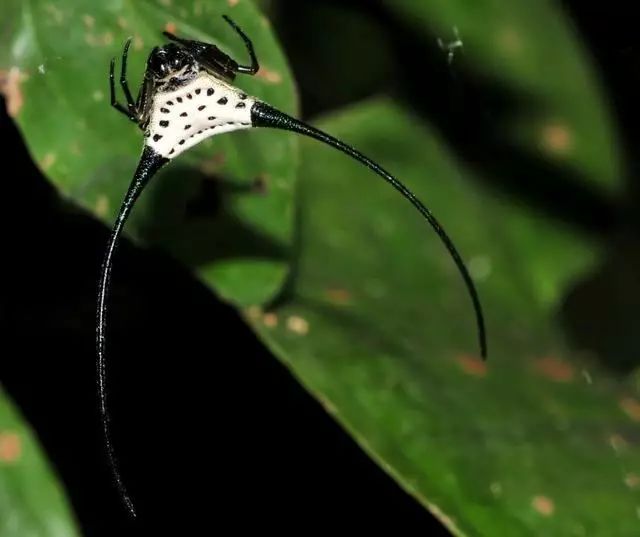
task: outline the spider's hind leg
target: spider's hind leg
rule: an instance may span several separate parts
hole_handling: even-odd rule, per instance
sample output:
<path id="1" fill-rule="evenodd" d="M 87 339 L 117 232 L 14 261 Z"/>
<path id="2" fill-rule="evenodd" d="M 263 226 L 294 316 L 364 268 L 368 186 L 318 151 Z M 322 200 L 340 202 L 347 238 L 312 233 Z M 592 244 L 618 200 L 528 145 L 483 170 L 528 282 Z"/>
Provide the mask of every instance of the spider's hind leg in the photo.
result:
<path id="1" fill-rule="evenodd" d="M 251 66 L 246 66 L 238 64 L 237 68 L 237 72 L 243 74 L 255 75 L 259 70 L 260 66 L 251 40 L 231 18 L 226 15 L 223 15 L 224 20 L 237 32 L 244 42 L 251 59 Z"/>
<path id="2" fill-rule="evenodd" d="M 250 56 L 251 62 L 249 66 L 241 65 L 229 56 L 220 51 L 216 46 L 203 42 L 181 38 L 167 31 L 162 32 L 167 38 L 180 44 L 192 53 L 197 60 L 206 67 L 215 72 L 221 69 L 228 75 L 233 77 L 236 73 L 254 75 L 259 71 L 260 66 L 251 40 L 230 17 L 223 15 L 224 20 L 237 32 L 242 39 Z"/>

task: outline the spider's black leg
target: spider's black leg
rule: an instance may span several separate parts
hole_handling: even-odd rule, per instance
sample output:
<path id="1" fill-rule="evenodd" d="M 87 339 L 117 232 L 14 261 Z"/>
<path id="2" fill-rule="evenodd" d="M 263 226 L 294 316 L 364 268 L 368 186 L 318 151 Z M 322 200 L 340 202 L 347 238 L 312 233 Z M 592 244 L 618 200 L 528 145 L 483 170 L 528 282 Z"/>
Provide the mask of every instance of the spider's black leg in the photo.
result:
<path id="1" fill-rule="evenodd" d="M 141 128 L 145 128 L 150 116 L 152 100 L 151 96 L 153 95 L 154 89 L 154 81 L 150 78 L 145 78 L 141 86 L 136 103 L 136 107 L 138 115 L 137 121 Z"/>
<path id="2" fill-rule="evenodd" d="M 121 63 L 120 84 L 124 92 L 128 107 L 130 116 L 136 117 L 138 115 L 138 111 L 127 81 L 127 66 L 128 52 L 133 38 L 129 37 L 124 46 Z"/>
<path id="3" fill-rule="evenodd" d="M 353 148 L 337 139 L 274 108 L 262 102 L 256 102 L 253 107 L 251 113 L 253 127 L 267 127 L 290 131 L 310 137 L 326 144 L 346 154 L 376 173 L 395 189 L 417 209 L 435 231 L 452 257 L 467 287 L 475 313 L 481 354 L 486 359 L 487 350 L 484 318 L 478 293 L 471 277 L 459 253 L 439 222 L 431 212 L 405 185 L 374 162 Z"/>
<path id="4" fill-rule="evenodd" d="M 132 117 L 129 110 L 119 103 L 117 101 L 115 90 L 115 81 L 114 76 L 115 62 L 115 58 L 111 59 L 110 68 L 109 78 L 110 84 L 110 92 L 111 106 L 128 117 L 131 121 L 137 121 L 135 117 Z"/>
<path id="5" fill-rule="evenodd" d="M 226 15 L 223 15 L 224 20 L 238 33 L 244 42 L 251 59 L 251 65 L 249 66 L 238 65 L 237 72 L 243 74 L 255 75 L 259 70 L 260 66 L 255 52 L 253 44 L 249 37 L 244 33 L 238 25 L 234 23 L 232 19 Z"/>
<path id="6" fill-rule="evenodd" d="M 113 256 L 118 244 L 120 236 L 129 215 L 136 201 L 146 185 L 155 174 L 168 160 L 162 157 L 147 146 L 144 150 L 130 186 L 125 196 L 111 233 L 102 265 L 99 283 L 96 326 L 99 406 L 108 458 L 117 488 L 127 508 L 132 516 L 136 515 L 132 502 L 121 477 L 110 433 L 110 421 L 107 404 L 105 350 L 106 344 L 106 317 L 108 306 L 108 296 L 110 285 Z"/>

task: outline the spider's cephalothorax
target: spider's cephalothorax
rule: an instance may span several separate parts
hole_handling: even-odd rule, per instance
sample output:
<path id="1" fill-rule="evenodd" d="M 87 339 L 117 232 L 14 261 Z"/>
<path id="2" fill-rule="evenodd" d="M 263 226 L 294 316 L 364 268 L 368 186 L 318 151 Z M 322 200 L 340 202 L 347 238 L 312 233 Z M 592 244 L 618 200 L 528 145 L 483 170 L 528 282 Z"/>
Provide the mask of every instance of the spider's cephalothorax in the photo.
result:
<path id="1" fill-rule="evenodd" d="M 126 106 L 116 101 L 114 76 L 115 60 L 110 65 L 111 104 L 139 126 L 144 132 L 144 148 L 132 182 L 125 196 L 111 234 L 103 263 L 98 295 L 97 333 L 98 375 L 100 405 L 106 446 L 114 477 L 122 497 L 130 512 L 135 515 L 132 503 L 121 479 L 110 437 L 105 385 L 105 343 L 107 300 L 113 255 L 125 223 L 138 197 L 148 182 L 159 169 L 183 152 L 208 137 L 234 130 L 253 127 L 267 127 L 290 131 L 313 138 L 330 146 L 353 158 L 381 177 L 413 205 L 437 233 L 452 257 L 466 284 L 475 311 L 482 357 L 486 356 L 486 340 L 483 315 L 478 295 L 473 282 L 455 246 L 431 211 L 402 183 L 373 161 L 345 143 L 246 94 L 231 84 L 237 74 L 256 74 L 259 68 L 251 41 L 229 18 L 224 17 L 243 39 L 251 59 L 251 65 L 245 66 L 239 64 L 214 45 L 180 38 L 165 32 L 171 43 L 153 49 L 148 59 L 144 79 L 136 101 L 132 96 L 126 80 L 126 66 L 130 40 L 126 43 L 123 54 L 120 81 L 126 100 Z"/>
<path id="2" fill-rule="evenodd" d="M 145 78 L 151 78 L 156 92 L 172 91 L 187 83 L 198 75 L 200 67 L 191 53 L 182 47 L 174 43 L 170 43 L 162 47 L 155 47 L 152 51 L 147 61 Z"/>

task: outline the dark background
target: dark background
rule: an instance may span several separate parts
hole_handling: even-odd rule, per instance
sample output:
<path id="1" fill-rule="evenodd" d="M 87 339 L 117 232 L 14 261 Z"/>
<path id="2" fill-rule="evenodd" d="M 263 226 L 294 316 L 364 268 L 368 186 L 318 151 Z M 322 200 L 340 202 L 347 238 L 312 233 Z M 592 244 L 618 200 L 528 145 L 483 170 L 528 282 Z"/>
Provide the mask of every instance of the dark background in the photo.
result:
<path id="1" fill-rule="evenodd" d="M 114 435 L 123 473 L 139 509 L 139 522 L 129 521 L 112 486 L 103 450 L 95 390 L 94 331 L 96 281 L 108 229 L 63 203 L 31 161 L 19 134 L 2 109 L 1 123 L 3 143 L 2 202 L 3 257 L 0 282 L 0 380 L 29 420 L 62 478 L 86 536 L 142 534 L 170 535 L 206 527 L 208 532 L 247 529 L 308 531 L 312 529 L 357 528 L 360 532 L 392 525 L 399 535 L 413 527 L 437 535 L 449 534 L 375 465 L 261 345 L 232 308 L 221 303 L 168 258 L 125 242 L 119 250 L 113 282 L 109 359 L 109 381 Z M 490 137 L 490 117 L 502 104 L 494 92 L 451 70 L 434 40 L 414 33 L 374 1 L 271 1 L 272 17 L 299 83 L 304 118 L 383 91 L 405 100 L 422 91 L 421 111 L 440 127 L 452 144 L 470 147 Z M 549 212 L 607 240 L 617 240 L 636 224 L 635 149 L 638 136 L 637 99 L 640 68 L 635 24 L 630 2 L 585 3 L 577 0 L 564 2 L 599 67 L 623 133 L 630 165 L 630 194 L 624 204 L 581 190 L 561 204 L 562 192 L 540 187 L 519 193 Z M 437 81 L 425 92 L 424 77 Z M 628 336 L 634 325 L 620 328 Z M 496 154 L 488 151 L 487 166 Z"/>

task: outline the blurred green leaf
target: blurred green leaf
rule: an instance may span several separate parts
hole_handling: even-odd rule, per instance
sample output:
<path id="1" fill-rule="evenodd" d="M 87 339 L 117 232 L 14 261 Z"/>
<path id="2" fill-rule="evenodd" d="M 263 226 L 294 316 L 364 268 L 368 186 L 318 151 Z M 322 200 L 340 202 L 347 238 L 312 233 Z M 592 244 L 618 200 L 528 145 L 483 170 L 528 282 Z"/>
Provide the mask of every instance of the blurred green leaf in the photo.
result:
<path id="1" fill-rule="evenodd" d="M 71 537 L 79 534 L 61 487 L 54 473 L 47 462 L 29 426 L 13 407 L 4 391 L 0 387 L 0 537 Z"/>
<path id="2" fill-rule="evenodd" d="M 300 256 L 289 294 L 274 311 L 247 310 L 247 317 L 268 345 L 322 404 L 401 485 L 432 511 L 457 535 L 484 536 L 556 535 L 629 536 L 637 531 L 640 500 L 640 456 L 637 439 L 640 404 L 635 390 L 570 352 L 554 319 L 554 305 L 567 286 L 592 268 L 599 254 L 596 246 L 551 221 L 490 192 L 481 192 L 433 134 L 416 124 L 411 114 L 384 100 L 356 106 L 319 122 L 321 128 L 362 150 L 408 184 L 434 211 L 457 244 L 476 279 L 487 317 L 490 355 L 487 365 L 476 357 L 477 344 L 471 306 L 458 273 L 439 241 L 409 204 L 367 170 L 343 156 L 313 141 L 303 143 Z"/>
<path id="3" fill-rule="evenodd" d="M 465 0 L 384 0 L 389 8 L 397 13 L 419 32 L 425 32 L 441 40 L 444 58 L 450 49 L 453 71 L 461 68 L 471 71 L 490 82 L 495 82 L 510 92 L 519 105 L 518 111 L 503 120 L 497 127 L 503 130 L 505 143 L 518 145 L 532 154 L 575 170 L 593 185 L 619 193 L 623 182 L 620 147 L 610 111 L 593 68 L 576 32 L 555 0 L 479 0 L 472 2 Z"/>
<path id="4" fill-rule="evenodd" d="M 33 157 L 62 194 L 110 225 L 132 176 L 143 143 L 140 130 L 108 105 L 108 65 L 111 57 L 120 55 L 126 37 L 133 36 L 129 65 L 129 79 L 133 90 L 138 88 L 150 48 L 166 41 L 160 32 L 167 28 L 182 35 L 215 43 L 238 59 L 247 57 L 242 40 L 220 17 L 227 12 L 254 41 L 263 68 L 257 77 L 239 77 L 238 86 L 288 112 L 296 111 L 296 94 L 286 61 L 271 31 L 269 23 L 248 0 L 177 1 L 145 0 L 140 2 L 73 0 L 57 2 L 12 0 L 8 13 L 13 19 L 2 24 L 13 28 L 11 41 L 1 48 L 11 50 L 11 60 L 0 67 L 10 82 L 4 86 L 10 112 L 14 114 Z M 293 214 L 292 192 L 297 162 L 297 140 L 280 134 L 240 132 L 212 138 L 161 172 L 141 199 L 128 227 L 128 233 L 151 244 L 159 244 L 195 270 L 197 275 L 231 301 L 242 304 L 264 302 L 277 292 L 287 271 L 286 258 L 291 237 Z M 211 186 L 216 184 L 222 189 L 224 206 L 218 211 Z M 251 188 L 259 178 L 262 189 Z"/>

